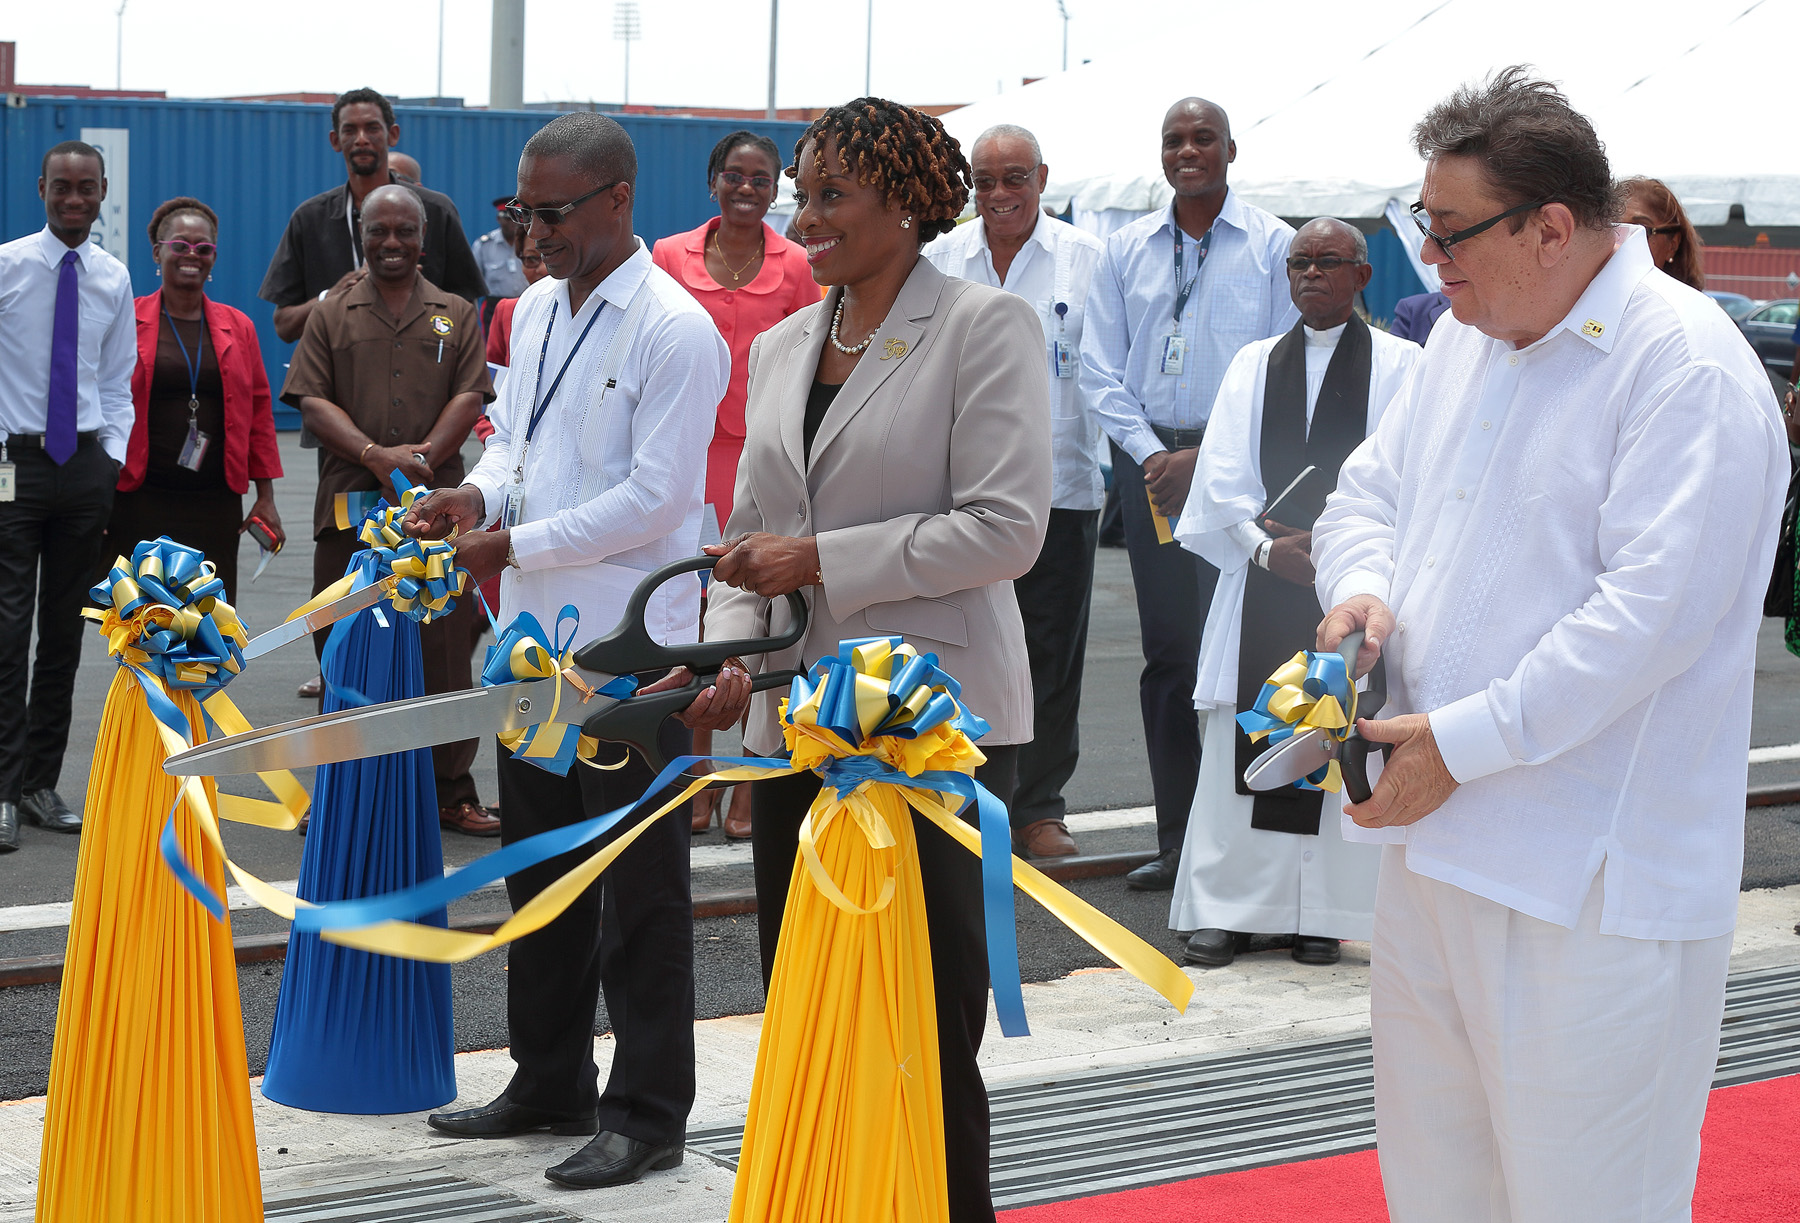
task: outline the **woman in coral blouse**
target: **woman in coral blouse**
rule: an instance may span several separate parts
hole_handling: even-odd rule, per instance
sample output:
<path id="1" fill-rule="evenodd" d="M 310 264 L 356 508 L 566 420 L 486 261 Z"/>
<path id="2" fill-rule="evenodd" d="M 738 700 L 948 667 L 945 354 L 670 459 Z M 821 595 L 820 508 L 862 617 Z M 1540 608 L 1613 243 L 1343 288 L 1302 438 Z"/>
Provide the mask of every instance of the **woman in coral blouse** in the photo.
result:
<path id="1" fill-rule="evenodd" d="M 267 378 L 254 325 L 244 313 L 208 298 L 204 290 L 217 254 L 218 220 L 212 209 L 194 198 L 177 197 L 156 208 L 148 229 L 162 287 L 135 302 L 138 360 L 131 382 L 136 415 L 108 526 L 108 554 L 129 553 L 138 541 L 164 535 L 203 552 L 225 585 L 227 602 L 236 603 L 238 537 L 258 518 L 279 543 L 286 539 L 273 499 L 273 480 L 282 475 Z M 257 492 L 248 516 L 244 513 L 243 498 L 253 481 Z"/>
<path id="2" fill-rule="evenodd" d="M 652 261 L 680 282 L 709 313 L 732 353 L 730 381 L 719 407 L 707 463 L 704 498 L 714 521 L 703 529 L 703 543 L 715 542 L 730 517 L 736 473 L 745 438 L 745 409 L 749 350 L 754 339 L 781 320 L 820 300 L 821 290 L 812 277 L 803 249 L 764 223 L 784 165 L 778 149 L 769 138 L 740 129 L 718 142 L 708 159 L 708 184 L 721 213 L 696 229 L 657 240 Z M 723 822 L 728 839 L 748 839 L 750 832 L 747 804 L 734 804 Z M 714 791 L 705 791 L 694 800 L 694 831 L 703 833 L 711 824 Z M 696 736 L 695 752 L 711 750 Z"/>

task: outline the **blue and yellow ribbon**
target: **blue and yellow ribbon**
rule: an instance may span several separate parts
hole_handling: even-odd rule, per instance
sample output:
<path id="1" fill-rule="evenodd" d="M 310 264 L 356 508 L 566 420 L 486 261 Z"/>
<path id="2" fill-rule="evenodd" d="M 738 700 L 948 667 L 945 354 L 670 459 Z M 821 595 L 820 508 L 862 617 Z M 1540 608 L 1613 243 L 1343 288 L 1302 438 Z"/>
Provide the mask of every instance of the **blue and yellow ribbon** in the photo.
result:
<path id="1" fill-rule="evenodd" d="M 1356 718 L 1357 693 L 1341 653 L 1301 651 L 1275 671 L 1263 686 L 1251 709 L 1237 715 L 1237 723 L 1253 743 L 1267 740 L 1270 747 L 1309 729 L 1322 729 L 1341 742 L 1348 738 Z M 1339 763 L 1335 760 L 1294 784 L 1297 789 L 1338 792 L 1343 788 Z"/>
<path id="2" fill-rule="evenodd" d="M 558 616 L 555 642 L 531 613 L 519 613 L 505 630 L 497 631 L 497 644 L 490 647 L 480 680 L 483 686 L 495 686 L 536 679 L 554 680 L 573 664 L 571 645 L 579 625 L 579 611 L 572 605 L 564 605 Z M 559 719 L 562 685 L 557 682 L 549 721 L 497 735 L 501 745 L 511 751 L 514 757 L 563 777 L 577 758 L 600 769 L 621 767 L 594 764 L 599 741 L 580 733 L 577 726 Z M 616 676 L 600 688 L 584 691 L 583 699 L 596 695 L 625 699 L 635 694 L 639 683 L 635 676 Z"/>
<path id="3" fill-rule="evenodd" d="M 224 585 L 199 551 L 164 538 L 139 543 L 130 558 L 118 556 L 107 577 L 90 592 L 103 607 L 83 609 L 83 616 L 96 621 L 117 664 L 128 669 L 142 690 L 166 750 L 171 754 L 193 747 L 188 719 L 168 694 L 170 689 L 188 690 L 200 704 L 209 735 L 242 733 L 253 729 L 223 689 L 244 668 L 242 649 L 249 639 L 233 608 L 223 600 Z M 216 814 L 198 777 L 182 778 L 179 793 L 195 813 L 197 825 L 247 892 L 265 906 L 293 900 L 232 864 L 224 849 L 217 818 L 285 830 L 294 828 L 311 800 L 292 773 L 281 771 L 258 774 L 276 797 L 273 801 L 230 795 L 220 795 Z M 219 919 L 225 914 L 224 900 L 210 889 L 180 851 L 172 809 L 160 837 L 160 853 L 181 884 Z"/>
<path id="4" fill-rule="evenodd" d="M 849 816 L 876 847 L 894 844 L 892 831 L 864 795 L 868 786 L 894 785 L 913 808 L 982 860 L 984 910 L 996 1009 L 1006 1035 L 1027 1034 L 1017 962 L 1011 883 L 1025 890 L 1103 954 L 1184 1010 L 1194 988 L 1182 970 L 1132 933 L 1011 854 L 1005 806 L 971 776 L 984 758 L 972 741 L 988 727 L 960 705 L 960 687 L 929 654 L 920 655 L 898 637 L 849 640 L 795 682 L 781 708 L 789 760 L 684 756 L 668 764 L 636 803 L 505 846 L 455 873 L 381 896 L 312 905 L 278 893 L 272 909 L 328 941 L 369 951 L 437 962 L 460 962 L 533 932 L 556 918 L 649 827 L 709 784 L 765 779 L 815 770 L 825 783 L 820 802 L 802 825 L 801 850 L 810 878 L 833 903 L 853 913 L 878 911 L 893 894 L 890 885 L 871 911 L 856 908 L 827 874 L 817 852 L 817 838 L 833 819 Z M 448 930 L 414 920 L 503 878 L 594 843 L 635 815 L 638 822 L 545 888 L 490 935 Z M 514 620 L 519 632 L 505 652 L 506 666 L 547 671 L 558 652 L 540 627 Z M 693 779 L 678 793 L 646 813 L 652 796 L 677 783 L 690 766 L 724 765 Z M 959 814 L 969 802 L 977 803 L 977 827 L 970 827 Z"/>

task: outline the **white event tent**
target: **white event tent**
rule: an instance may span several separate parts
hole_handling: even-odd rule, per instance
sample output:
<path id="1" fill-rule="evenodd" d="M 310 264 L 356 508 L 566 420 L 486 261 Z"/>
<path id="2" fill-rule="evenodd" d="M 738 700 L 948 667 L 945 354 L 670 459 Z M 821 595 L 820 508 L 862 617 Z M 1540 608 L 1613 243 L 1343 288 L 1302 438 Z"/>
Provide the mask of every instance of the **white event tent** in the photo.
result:
<path id="1" fill-rule="evenodd" d="M 1797 22 L 1795 0 L 1645 0 L 1626 6 L 1565 5 L 1519 11 L 1476 0 L 1398 0 L 1378 7 L 1292 0 L 1281 5 L 1209 4 L 1169 22 L 1169 38 L 1146 28 L 1143 53 L 1095 61 L 948 112 L 942 122 L 967 148 L 981 131 L 996 123 L 1017 123 L 1038 135 L 1050 172 L 1045 202 L 1059 209 L 1072 204 L 1080 222 L 1102 234 L 1140 213 L 1167 205 L 1171 193 L 1160 167 L 1159 133 L 1167 107 L 1183 96 L 1202 95 L 1227 109 L 1239 151 L 1229 177 L 1236 193 L 1281 216 L 1391 217 L 1403 242 L 1416 249 L 1417 235 L 1404 210 L 1417 196 L 1423 166 L 1411 147 L 1410 130 L 1427 109 L 1459 86 L 1515 62 L 1556 83 L 1597 128 L 1617 176 L 1648 173 L 1669 182 L 1697 224 L 1723 224 L 1733 202 L 1743 204 L 1750 225 L 1800 225 L 1800 177 L 1795 164 L 1792 55 Z"/>

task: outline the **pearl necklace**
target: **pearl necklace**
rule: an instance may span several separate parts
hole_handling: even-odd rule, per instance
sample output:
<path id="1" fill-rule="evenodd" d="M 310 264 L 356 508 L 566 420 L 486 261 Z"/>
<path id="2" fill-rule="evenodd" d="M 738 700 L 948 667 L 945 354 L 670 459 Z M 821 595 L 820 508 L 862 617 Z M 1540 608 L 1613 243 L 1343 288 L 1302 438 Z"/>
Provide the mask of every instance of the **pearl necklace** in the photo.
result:
<path id="1" fill-rule="evenodd" d="M 869 334 L 860 344 L 853 346 L 846 346 L 839 340 L 839 330 L 843 305 L 842 297 L 835 310 L 828 337 L 833 346 L 843 354 L 854 356 L 858 355 L 868 348 L 879 328 Z"/>

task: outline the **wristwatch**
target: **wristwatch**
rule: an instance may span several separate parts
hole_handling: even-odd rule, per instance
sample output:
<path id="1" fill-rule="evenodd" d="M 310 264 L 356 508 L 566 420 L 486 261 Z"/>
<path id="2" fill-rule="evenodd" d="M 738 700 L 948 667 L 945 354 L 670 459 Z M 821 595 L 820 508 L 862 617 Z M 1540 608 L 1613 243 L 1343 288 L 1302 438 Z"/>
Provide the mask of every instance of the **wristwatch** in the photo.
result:
<path id="1" fill-rule="evenodd" d="M 1258 568 L 1268 569 L 1268 561 L 1273 545 L 1273 539 L 1266 539 L 1258 545 L 1253 555 L 1253 562 Z"/>
<path id="2" fill-rule="evenodd" d="M 505 559 L 506 566 L 517 569 L 519 565 L 510 536 L 509 538 Z"/>

